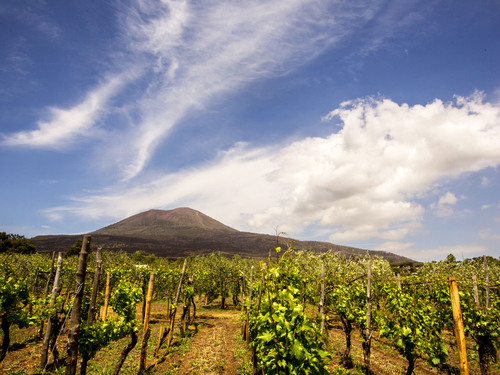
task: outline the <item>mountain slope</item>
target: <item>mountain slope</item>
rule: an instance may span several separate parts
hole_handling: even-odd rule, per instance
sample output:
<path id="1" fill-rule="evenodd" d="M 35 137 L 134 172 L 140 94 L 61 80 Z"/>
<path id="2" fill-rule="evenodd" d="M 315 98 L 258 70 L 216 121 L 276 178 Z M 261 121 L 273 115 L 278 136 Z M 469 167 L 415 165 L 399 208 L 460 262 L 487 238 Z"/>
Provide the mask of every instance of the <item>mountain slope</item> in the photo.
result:
<path id="1" fill-rule="evenodd" d="M 93 247 L 101 246 L 105 250 L 123 250 L 130 253 L 141 250 L 163 257 L 172 258 L 211 253 L 215 251 L 219 251 L 230 256 L 235 255 L 263 258 L 267 257 L 277 244 L 277 240 L 275 236 L 244 232 L 231 228 L 200 212 L 189 208 L 179 208 L 171 210 L 151 210 L 135 215 L 91 233 Z M 384 251 L 365 250 L 333 244 L 328 242 L 304 241 L 282 238 L 278 244 L 286 248 L 290 242 L 299 250 L 311 250 L 321 252 L 330 250 L 348 255 L 363 255 L 367 253 L 376 256 L 380 256 L 394 262 L 403 262 L 412 260 Z M 38 236 L 31 239 L 35 244 L 40 252 L 51 251 L 65 251 L 79 239 L 82 235 L 60 235 L 58 236 Z"/>
<path id="2" fill-rule="evenodd" d="M 202 232 L 224 232 L 233 233 L 238 231 L 225 225 L 214 219 L 196 210 L 184 207 L 171 210 L 150 210 L 130 217 L 121 221 L 98 230 L 92 233 L 97 235 L 126 236 L 155 239 L 159 240 L 175 236 L 187 236 L 196 235 Z"/>

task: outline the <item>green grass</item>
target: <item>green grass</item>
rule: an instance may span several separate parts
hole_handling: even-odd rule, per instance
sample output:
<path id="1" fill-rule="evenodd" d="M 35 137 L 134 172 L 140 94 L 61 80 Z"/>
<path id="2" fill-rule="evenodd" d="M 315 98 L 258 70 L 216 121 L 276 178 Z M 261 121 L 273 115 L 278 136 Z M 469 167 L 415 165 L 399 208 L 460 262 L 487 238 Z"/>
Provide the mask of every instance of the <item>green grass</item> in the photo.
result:
<path id="1" fill-rule="evenodd" d="M 246 342 L 242 340 L 238 332 L 235 337 L 237 342 L 237 346 L 235 352 L 235 357 L 238 362 L 237 369 L 237 375 L 251 375 L 253 372 L 253 366 L 251 358 L 252 357 L 250 349 L 246 346 Z"/>

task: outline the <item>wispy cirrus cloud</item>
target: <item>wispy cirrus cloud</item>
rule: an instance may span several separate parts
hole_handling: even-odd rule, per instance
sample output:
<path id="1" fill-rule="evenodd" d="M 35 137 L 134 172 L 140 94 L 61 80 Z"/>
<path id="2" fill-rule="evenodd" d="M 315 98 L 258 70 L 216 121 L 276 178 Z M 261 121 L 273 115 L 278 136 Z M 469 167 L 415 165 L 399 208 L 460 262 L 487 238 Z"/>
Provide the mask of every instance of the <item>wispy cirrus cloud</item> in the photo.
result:
<path id="1" fill-rule="evenodd" d="M 95 136 L 95 131 L 90 130 L 108 111 L 109 102 L 125 83 L 126 79 L 124 76 L 116 76 L 107 79 L 95 89 L 89 92 L 84 99 L 78 104 L 70 109 L 52 108 L 49 109 L 50 115 L 48 120 L 37 122 L 38 128 L 30 131 L 22 131 L 9 135 L 3 137 L 2 144 L 9 146 L 24 146 L 38 148 L 65 149 L 75 142 L 77 137 L 81 136 L 85 138 Z"/>
<path id="2" fill-rule="evenodd" d="M 326 121 L 338 120 L 341 130 L 326 137 L 305 138 L 287 145 L 277 145 L 267 148 L 255 148 L 241 144 L 221 155 L 210 163 L 175 173 L 111 187 L 99 193 L 77 197 L 67 206 L 50 209 L 46 213 L 52 215 L 83 215 L 93 219 L 106 217 L 118 219 L 153 207 L 168 208 L 179 206 L 192 206 L 228 224 L 241 229 L 269 232 L 278 225 L 289 234 L 295 235 L 312 228 L 331 233 L 329 240 L 339 243 L 375 239 L 391 243 L 401 243 L 421 226 L 425 210 L 420 201 L 425 196 L 433 196 L 435 187 L 461 175 L 500 165 L 500 106 L 485 102 L 481 94 L 477 93 L 468 98 L 458 97 L 452 102 L 437 100 L 427 104 L 410 106 L 382 98 L 365 98 L 347 102 L 324 117 Z M 456 203 L 457 198 L 450 192 L 439 199 L 442 205 Z"/>
<path id="3" fill-rule="evenodd" d="M 119 38 L 107 54 L 115 57 L 111 68 L 100 75 L 104 77 L 120 77 L 132 66 L 142 73 L 135 77 L 132 96 L 128 84 L 114 84 L 112 80 L 88 91 L 83 101 L 71 108 L 62 109 L 56 105 L 49 109 L 51 115 L 50 119 L 37 121 L 38 129 L 24 131 L 4 137 L 4 144 L 21 145 L 59 149 L 70 139 L 74 140 L 76 135 L 98 129 L 103 116 L 111 112 L 111 97 L 121 95 L 120 108 L 128 108 L 130 122 L 117 128 L 115 134 L 129 146 L 126 150 L 101 138 L 100 150 L 109 150 L 102 154 L 103 164 L 113 161 L 112 167 L 127 181 L 141 173 L 155 152 L 174 127 L 182 123 L 186 116 L 209 107 L 213 102 L 239 90 L 258 80 L 287 74 L 304 65 L 326 50 L 340 44 L 350 35 L 359 31 L 384 10 L 384 1 L 319 1 L 313 0 L 267 1 L 258 0 L 236 3 L 228 1 L 193 2 L 185 0 L 164 1 L 142 0 L 119 5 L 118 20 Z M 412 22 L 407 20 L 390 29 L 386 27 L 375 28 L 376 33 L 366 43 L 374 49 L 399 28 L 405 28 Z M 380 22 L 390 24 L 407 12 L 407 7 L 398 7 L 385 16 Z M 41 27 L 46 23 L 30 14 L 24 15 Z"/>
<path id="4" fill-rule="evenodd" d="M 62 34 L 61 28 L 49 17 L 43 11 L 45 5 L 43 1 L 34 1 L 27 4 L 22 4 L 22 6 L 16 1 L 6 1 L 4 4 L 0 5 L 0 16 L 3 17 L 15 18 L 27 28 L 43 34 L 47 37 L 53 39 L 59 38 Z"/>
<path id="5" fill-rule="evenodd" d="M 146 1 L 141 8 L 129 12 L 124 24 L 128 31 L 127 38 L 133 41 L 131 45 L 132 53 L 146 56 L 151 61 L 154 83 L 148 89 L 148 94 L 141 103 L 142 121 L 137 124 L 132 151 L 125 156 L 128 160 L 125 175 L 130 178 L 136 176 L 144 167 L 156 148 L 169 131 L 181 121 L 187 113 L 204 108 L 217 98 L 241 88 L 251 82 L 267 77 L 285 74 L 304 64 L 369 20 L 373 15 L 372 9 L 381 6 L 376 2 L 359 12 L 359 4 L 334 3 L 314 1 L 293 0 L 284 2 L 253 1 L 244 3 L 208 2 L 194 4 L 186 1 L 165 2 L 161 12 L 153 6 L 158 3 Z M 331 11 L 331 7 L 339 17 L 331 17 Z"/>

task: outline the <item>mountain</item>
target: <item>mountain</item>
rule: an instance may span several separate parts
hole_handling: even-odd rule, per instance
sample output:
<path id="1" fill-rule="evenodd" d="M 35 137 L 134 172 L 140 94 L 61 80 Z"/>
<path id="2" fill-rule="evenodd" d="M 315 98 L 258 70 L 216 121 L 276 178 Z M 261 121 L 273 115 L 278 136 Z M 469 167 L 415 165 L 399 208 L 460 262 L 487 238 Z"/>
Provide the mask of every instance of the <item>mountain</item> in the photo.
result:
<path id="1" fill-rule="evenodd" d="M 150 210 L 130 217 L 90 233 L 92 237 L 91 242 L 93 247 L 101 246 L 105 250 L 123 250 L 130 253 L 141 250 L 163 257 L 169 258 L 184 257 L 189 255 L 206 254 L 219 251 L 228 255 L 239 255 L 245 257 L 265 258 L 278 242 L 275 236 L 239 231 L 224 224 L 198 211 L 188 208 L 179 208 L 171 210 Z M 363 255 L 367 253 L 383 257 L 392 262 L 406 262 L 412 260 L 389 252 L 360 249 L 333 244 L 328 242 L 308 241 L 301 241 L 285 238 L 279 238 L 279 245 L 286 248 L 290 242 L 299 250 L 311 250 L 322 252 L 330 250 L 352 255 Z M 44 235 L 35 237 L 30 240 L 37 246 L 39 252 L 58 251 L 66 251 L 83 235 Z"/>
<path id="2" fill-rule="evenodd" d="M 124 235 L 133 237 L 155 239 L 161 240 L 166 238 L 182 236 L 183 237 L 199 236 L 200 233 L 212 234 L 219 233 L 234 233 L 239 232 L 235 229 L 231 228 L 208 216 L 198 211 L 185 207 L 171 210 L 150 210 L 130 217 L 121 221 L 98 230 L 92 233 L 99 235 L 124 236 Z"/>

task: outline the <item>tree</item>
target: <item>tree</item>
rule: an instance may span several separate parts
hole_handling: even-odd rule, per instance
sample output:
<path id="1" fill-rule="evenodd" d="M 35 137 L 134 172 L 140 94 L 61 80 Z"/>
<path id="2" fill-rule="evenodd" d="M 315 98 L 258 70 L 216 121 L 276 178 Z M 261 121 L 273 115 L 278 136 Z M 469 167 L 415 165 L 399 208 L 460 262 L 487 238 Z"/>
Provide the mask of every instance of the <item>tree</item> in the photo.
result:
<path id="1" fill-rule="evenodd" d="M 446 262 L 452 264 L 456 264 L 457 260 L 456 262 L 456 257 L 452 254 L 451 253 L 447 256 L 446 261 Z"/>
<path id="2" fill-rule="evenodd" d="M 82 246 L 82 239 L 80 239 L 75 242 L 66 253 L 65 255 L 66 257 L 73 256 L 79 256 Z M 89 255 L 92 251 L 92 247 L 90 247 L 89 250 Z"/>
<path id="3" fill-rule="evenodd" d="M 0 232 L 0 253 L 10 253 L 31 254 L 36 253 L 37 249 L 35 245 L 28 239 L 21 235 L 13 234 L 8 234 L 5 232 Z"/>

